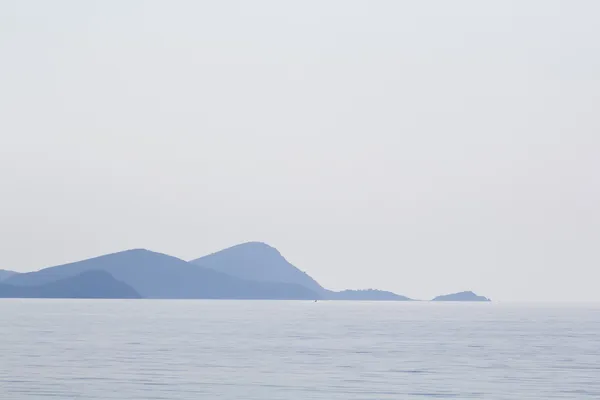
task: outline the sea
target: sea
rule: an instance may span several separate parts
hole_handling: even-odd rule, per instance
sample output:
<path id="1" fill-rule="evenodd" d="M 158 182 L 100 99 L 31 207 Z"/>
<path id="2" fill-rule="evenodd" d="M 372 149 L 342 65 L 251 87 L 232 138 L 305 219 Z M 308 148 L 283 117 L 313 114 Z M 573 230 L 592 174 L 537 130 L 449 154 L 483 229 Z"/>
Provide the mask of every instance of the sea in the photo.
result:
<path id="1" fill-rule="evenodd" d="M 0 300 L 0 400 L 66 399 L 179 400 L 215 399 L 234 400 L 321 400 L 430 399 L 600 399 L 600 304 L 437 303 L 425 302 L 380 302 L 169 300 Z"/>

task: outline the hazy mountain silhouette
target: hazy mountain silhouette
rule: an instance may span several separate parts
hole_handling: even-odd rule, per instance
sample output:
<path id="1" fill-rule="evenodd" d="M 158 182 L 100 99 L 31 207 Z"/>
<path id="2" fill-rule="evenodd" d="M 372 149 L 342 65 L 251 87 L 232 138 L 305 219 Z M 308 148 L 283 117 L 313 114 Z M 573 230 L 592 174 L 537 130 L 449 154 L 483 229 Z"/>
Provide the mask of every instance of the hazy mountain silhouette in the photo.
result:
<path id="1" fill-rule="evenodd" d="M 99 270 L 108 272 L 116 279 L 129 285 L 143 297 L 150 298 L 173 298 L 246 299 L 321 299 L 321 295 L 301 285 L 285 283 L 256 282 L 242 279 L 219 272 L 212 269 L 192 264 L 174 257 L 145 250 L 137 249 L 102 256 L 68 264 L 47 268 L 36 272 L 17 274 L 6 279 L 3 283 L 19 286 L 38 286 L 76 275 L 84 271 Z"/>
<path id="2" fill-rule="evenodd" d="M 15 274 L 16 274 L 16 272 L 7 270 L 4 270 L 0 269 L 0 282 L 6 279 Z"/>
<path id="3" fill-rule="evenodd" d="M 477 295 L 471 291 L 465 291 L 463 292 L 455 293 L 436 297 L 431 301 L 464 301 L 483 302 L 487 302 L 492 301 L 485 297 Z"/>
<path id="4" fill-rule="evenodd" d="M 131 286 L 117 280 L 107 272 L 103 271 L 92 270 L 80 273 L 80 274 L 37 286 L 17 286 L 4 283 L 0 283 L 0 297 L 5 298 L 97 298 L 132 299 L 141 298 L 140 294 L 134 290 Z"/>
<path id="5" fill-rule="evenodd" d="M 368 289 L 364 290 L 346 290 L 338 292 L 328 291 L 328 299 L 333 300 L 354 300 L 377 301 L 410 301 L 411 299 L 407 297 L 396 294 L 392 292 L 373 289 Z"/>
<path id="6" fill-rule="evenodd" d="M 238 278 L 260 282 L 274 282 L 300 285 L 309 289 L 318 294 L 321 298 L 331 300 L 390 300 L 395 301 L 410 300 L 409 298 L 389 292 L 374 290 L 347 290 L 340 292 L 336 292 L 325 289 L 315 280 L 306 273 L 300 270 L 285 259 L 278 250 L 264 243 L 258 242 L 249 242 L 234 246 L 200 258 L 190 261 L 191 263 L 212 269 Z"/>
<path id="7" fill-rule="evenodd" d="M 252 242 L 237 245 L 189 262 L 171 256 L 142 249 L 129 250 L 62 265 L 46 268 L 35 272 L 23 273 L 12 273 L 4 270 L 5 279 L 1 282 L 6 285 L 28 287 L 38 287 L 79 275 L 87 271 L 105 271 L 117 280 L 129 286 L 141 296 L 145 298 L 186 299 L 266 299 L 313 300 L 317 299 L 336 300 L 403 301 L 412 300 L 407 297 L 386 291 L 372 289 L 362 290 L 346 290 L 339 292 L 331 291 L 324 288 L 314 279 L 290 263 L 274 248 L 264 243 Z"/>
<path id="8" fill-rule="evenodd" d="M 250 242 L 237 245 L 203 257 L 190 261 L 191 263 L 205 267 L 236 277 L 249 280 L 263 282 L 274 282 L 298 284 L 317 293 L 322 293 L 325 289 L 317 282 L 307 274 L 294 266 L 283 257 L 278 250 L 264 243 L 256 242 Z"/>

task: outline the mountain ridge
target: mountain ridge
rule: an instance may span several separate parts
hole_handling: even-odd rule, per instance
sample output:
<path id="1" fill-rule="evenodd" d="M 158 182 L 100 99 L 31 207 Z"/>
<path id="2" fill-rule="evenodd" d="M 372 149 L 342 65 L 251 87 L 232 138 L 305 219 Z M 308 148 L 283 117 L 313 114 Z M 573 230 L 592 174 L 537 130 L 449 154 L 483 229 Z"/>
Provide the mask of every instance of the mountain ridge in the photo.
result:
<path id="1" fill-rule="evenodd" d="M 318 293 L 324 293 L 325 289 L 315 280 L 306 273 L 300 270 L 285 259 L 277 249 L 263 242 L 246 242 L 210 254 L 190 261 L 193 264 L 205 267 L 243 279 L 267 282 L 296 283 L 306 287 Z"/>
<path id="2" fill-rule="evenodd" d="M 131 249 L 61 265 L 45 268 L 37 271 L 10 276 L 4 283 L 19 286 L 37 286 L 69 277 L 88 270 L 102 270 L 109 273 L 118 280 L 126 283 L 135 289 L 144 298 L 187 299 L 201 298 L 214 299 L 320 299 L 321 296 L 306 288 L 298 285 L 247 281 L 207 268 L 194 265 L 172 256 L 143 249 Z"/>
<path id="3" fill-rule="evenodd" d="M 413 299 L 392 292 L 374 289 L 332 291 L 325 288 L 308 274 L 291 264 L 276 248 L 261 242 L 247 242 L 230 247 L 190 261 L 186 261 L 166 254 L 138 248 L 98 256 L 87 259 L 44 268 L 37 271 L 20 273 L 1 270 L 5 277 L 0 283 L 13 286 L 32 287 L 45 285 L 94 270 L 106 272 L 116 280 L 127 284 L 143 298 L 186 299 L 262 299 L 285 300 L 350 300 L 373 301 L 409 301 Z M 462 292 L 435 297 L 432 301 L 491 301 L 485 297 L 476 295 L 472 292 Z"/>
<path id="4" fill-rule="evenodd" d="M 292 264 L 275 248 L 265 243 L 253 241 L 239 244 L 190 261 L 194 264 L 207 267 L 239 278 L 267 282 L 295 283 L 306 287 L 316 292 L 326 300 L 372 300 L 405 301 L 411 298 L 386 291 L 370 289 L 363 290 L 349 289 L 338 292 L 329 290 L 325 288 L 309 275 Z"/>

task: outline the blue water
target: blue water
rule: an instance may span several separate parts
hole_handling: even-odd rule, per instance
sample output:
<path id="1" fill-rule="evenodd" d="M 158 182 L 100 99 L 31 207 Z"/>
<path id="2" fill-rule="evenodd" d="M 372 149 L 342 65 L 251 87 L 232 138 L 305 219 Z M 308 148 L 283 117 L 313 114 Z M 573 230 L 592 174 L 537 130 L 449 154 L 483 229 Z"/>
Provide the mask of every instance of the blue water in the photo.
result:
<path id="1" fill-rule="evenodd" d="M 233 400 L 330 399 L 600 399 L 600 305 L 565 305 L 401 303 L 240 301 L 163 301 L 1 300 L 0 305 L 0 399 L 20 400 L 41 399 L 229 399 Z"/>

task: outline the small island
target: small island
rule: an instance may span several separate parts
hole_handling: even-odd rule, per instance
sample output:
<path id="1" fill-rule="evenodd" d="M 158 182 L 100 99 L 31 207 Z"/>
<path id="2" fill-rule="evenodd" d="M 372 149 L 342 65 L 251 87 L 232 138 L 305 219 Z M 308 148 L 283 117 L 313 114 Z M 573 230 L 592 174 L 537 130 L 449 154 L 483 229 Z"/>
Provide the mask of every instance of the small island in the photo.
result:
<path id="1" fill-rule="evenodd" d="M 432 301 L 450 301 L 471 302 L 490 302 L 491 300 L 483 296 L 477 296 L 474 292 L 470 291 L 465 291 L 457 293 L 449 294 L 435 297 Z"/>

